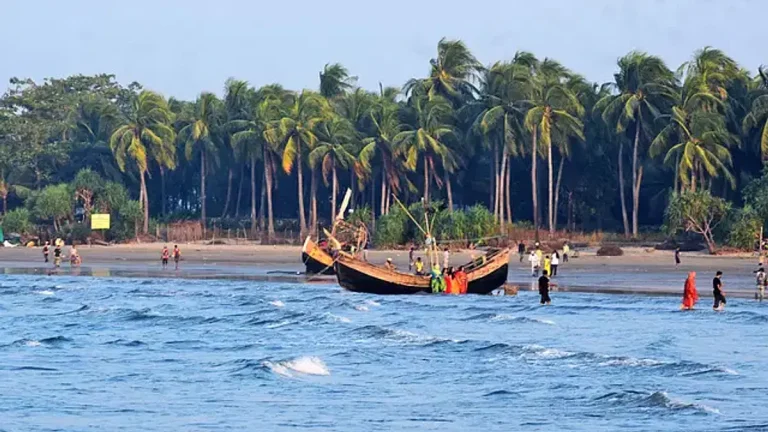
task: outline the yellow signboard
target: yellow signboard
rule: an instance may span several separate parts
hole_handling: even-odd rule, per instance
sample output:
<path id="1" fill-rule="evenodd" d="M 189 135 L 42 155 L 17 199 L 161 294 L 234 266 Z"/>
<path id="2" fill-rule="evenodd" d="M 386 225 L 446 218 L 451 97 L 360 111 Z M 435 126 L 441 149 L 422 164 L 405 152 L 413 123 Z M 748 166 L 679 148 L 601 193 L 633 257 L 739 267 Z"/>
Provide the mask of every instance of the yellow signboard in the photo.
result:
<path id="1" fill-rule="evenodd" d="M 91 229 L 94 230 L 104 229 L 105 230 L 110 229 L 110 214 L 91 214 Z"/>

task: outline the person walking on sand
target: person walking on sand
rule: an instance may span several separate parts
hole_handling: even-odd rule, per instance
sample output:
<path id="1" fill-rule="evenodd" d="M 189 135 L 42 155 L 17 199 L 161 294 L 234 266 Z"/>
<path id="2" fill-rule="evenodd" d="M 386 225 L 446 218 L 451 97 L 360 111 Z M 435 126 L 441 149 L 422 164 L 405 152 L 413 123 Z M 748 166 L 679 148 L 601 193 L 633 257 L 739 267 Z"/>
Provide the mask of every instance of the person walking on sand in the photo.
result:
<path id="1" fill-rule="evenodd" d="M 49 262 L 50 242 L 48 241 L 46 241 L 42 250 L 44 258 L 44 262 L 47 263 Z"/>
<path id="2" fill-rule="evenodd" d="M 174 245 L 173 254 L 173 256 L 175 264 L 175 270 L 179 270 L 179 262 L 181 258 L 181 253 L 179 248 L 178 245 Z"/>
<path id="3" fill-rule="evenodd" d="M 544 259 L 542 268 L 544 272 L 546 272 L 547 276 L 552 274 L 551 267 L 551 259 L 549 255 L 546 255 Z"/>
<path id="4" fill-rule="evenodd" d="M 538 275 L 540 265 L 540 261 L 538 255 L 533 251 L 531 251 L 528 259 L 530 263 L 531 267 L 532 278 L 533 277 L 537 277 Z"/>
<path id="5" fill-rule="evenodd" d="M 70 264 L 72 267 L 81 265 L 81 259 L 75 245 L 73 244 L 70 250 L 70 256 L 69 254 Z"/>
<path id="6" fill-rule="evenodd" d="M 690 271 L 684 285 L 684 291 L 683 298 L 681 306 L 681 310 L 690 310 L 694 309 L 695 304 L 699 298 L 698 293 L 696 289 L 695 281 L 696 273 Z"/>
<path id="7" fill-rule="evenodd" d="M 409 272 L 413 270 L 413 266 L 415 265 L 414 257 L 414 253 L 415 249 L 412 245 L 409 249 L 409 255 L 408 253 L 409 261 Z"/>
<path id="8" fill-rule="evenodd" d="M 169 259 L 170 257 L 170 253 L 167 246 L 164 246 L 161 253 L 161 258 L 162 268 L 165 269 L 167 268 Z"/>
<path id="9" fill-rule="evenodd" d="M 62 247 L 57 243 L 54 248 L 54 265 L 56 268 L 60 267 L 61 263 L 62 255 Z"/>
<path id="10" fill-rule="evenodd" d="M 570 248 L 567 241 L 565 241 L 563 247 L 563 263 L 567 263 L 569 259 L 569 256 Z"/>
<path id="11" fill-rule="evenodd" d="M 540 305 L 551 305 L 551 299 L 549 295 L 550 289 L 550 281 L 548 277 L 548 274 L 546 270 L 544 270 L 541 277 L 538 280 L 538 285 L 540 297 Z"/>
<path id="12" fill-rule="evenodd" d="M 713 310 L 718 311 L 722 311 L 726 305 L 726 301 L 725 294 L 723 290 L 723 286 L 721 278 L 723 274 L 722 271 L 717 271 L 714 279 L 713 280 L 713 295 L 714 299 Z"/>
<path id="13" fill-rule="evenodd" d="M 450 253 L 447 247 L 445 249 L 444 247 L 443 258 L 443 269 L 447 269 L 449 265 L 450 257 Z"/>
<path id="14" fill-rule="evenodd" d="M 519 262 L 523 263 L 523 260 L 525 253 L 526 248 L 525 243 L 521 240 L 518 245 Z"/>
<path id="15" fill-rule="evenodd" d="M 551 269 L 552 271 L 551 276 L 553 277 L 557 276 L 558 265 L 559 265 L 560 260 L 558 251 L 555 250 L 552 255 L 551 262 Z"/>
<path id="16" fill-rule="evenodd" d="M 681 262 L 680 257 L 680 249 L 678 246 L 675 250 L 674 254 L 675 264 L 676 268 L 680 266 Z"/>
<path id="17" fill-rule="evenodd" d="M 756 271 L 754 272 L 756 276 L 756 287 L 755 300 L 762 301 L 764 297 L 766 284 L 768 284 L 768 278 L 763 267 L 761 267 Z"/>

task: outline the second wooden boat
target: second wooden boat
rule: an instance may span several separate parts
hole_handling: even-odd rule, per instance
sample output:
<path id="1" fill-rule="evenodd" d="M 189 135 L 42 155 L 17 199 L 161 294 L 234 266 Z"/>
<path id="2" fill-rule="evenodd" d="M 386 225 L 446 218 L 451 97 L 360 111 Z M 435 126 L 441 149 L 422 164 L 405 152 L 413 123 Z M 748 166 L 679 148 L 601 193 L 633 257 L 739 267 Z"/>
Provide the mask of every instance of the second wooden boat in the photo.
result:
<path id="1" fill-rule="evenodd" d="M 335 274 L 334 261 L 331 255 L 325 250 L 320 247 L 309 237 L 307 237 L 302 248 L 302 259 L 307 274 L 316 274 L 333 275 Z"/>
<path id="2" fill-rule="evenodd" d="M 335 265 L 338 282 L 343 288 L 352 291 L 383 295 L 396 295 L 426 293 L 431 293 L 430 276 L 420 276 L 394 271 L 362 261 L 347 254 L 341 254 L 336 261 Z M 463 266 L 468 278 L 468 293 L 479 294 L 488 294 L 502 286 L 507 280 L 510 250 L 507 248 L 499 250 L 493 250 Z"/>

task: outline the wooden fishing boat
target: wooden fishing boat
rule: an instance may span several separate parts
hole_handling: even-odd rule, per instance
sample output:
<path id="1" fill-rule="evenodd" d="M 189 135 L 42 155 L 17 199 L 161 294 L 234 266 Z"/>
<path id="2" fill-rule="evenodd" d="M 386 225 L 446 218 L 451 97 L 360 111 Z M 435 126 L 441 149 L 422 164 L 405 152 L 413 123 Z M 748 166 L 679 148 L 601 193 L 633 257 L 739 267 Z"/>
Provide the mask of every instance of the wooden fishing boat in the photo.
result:
<path id="1" fill-rule="evenodd" d="M 396 295 L 426 293 L 431 293 L 430 276 L 419 276 L 390 270 L 358 259 L 343 252 L 337 259 L 335 264 L 337 280 L 340 286 L 351 291 L 383 295 Z M 468 278 L 468 293 L 479 294 L 487 294 L 504 285 L 507 279 L 510 249 L 491 250 L 485 255 L 463 266 Z"/>
<path id="2" fill-rule="evenodd" d="M 326 251 L 321 248 L 309 237 L 306 238 L 302 250 L 302 260 L 305 265 L 306 273 L 309 274 L 335 275 L 334 261 L 331 255 Z"/>

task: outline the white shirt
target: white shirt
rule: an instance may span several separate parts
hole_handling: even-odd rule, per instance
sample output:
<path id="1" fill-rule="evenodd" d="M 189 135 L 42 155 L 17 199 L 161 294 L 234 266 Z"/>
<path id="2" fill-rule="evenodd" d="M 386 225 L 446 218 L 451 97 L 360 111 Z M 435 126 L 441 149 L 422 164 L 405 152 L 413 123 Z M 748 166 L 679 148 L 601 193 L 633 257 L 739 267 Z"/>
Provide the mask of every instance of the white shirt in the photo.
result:
<path id="1" fill-rule="evenodd" d="M 540 264 L 540 260 L 536 254 L 533 253 L 529 255 L 529 262 L 530 262 L 532 266 L 539 266 Z"/>
<path id="2" fill-rule="evenodd" d="M 559 265 L 559 258 L 555 255 L 553 255 L 551 259 L 551 265 Z"/>

